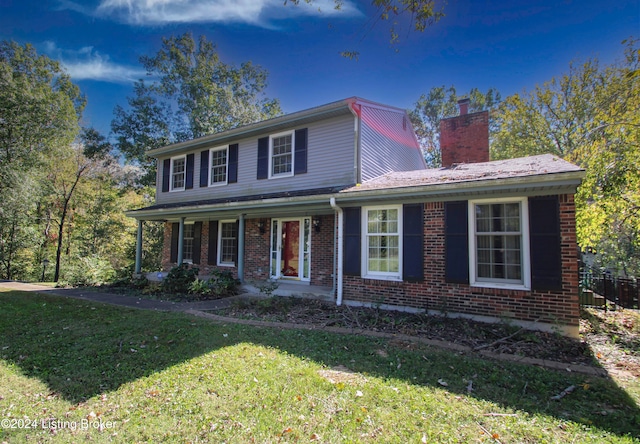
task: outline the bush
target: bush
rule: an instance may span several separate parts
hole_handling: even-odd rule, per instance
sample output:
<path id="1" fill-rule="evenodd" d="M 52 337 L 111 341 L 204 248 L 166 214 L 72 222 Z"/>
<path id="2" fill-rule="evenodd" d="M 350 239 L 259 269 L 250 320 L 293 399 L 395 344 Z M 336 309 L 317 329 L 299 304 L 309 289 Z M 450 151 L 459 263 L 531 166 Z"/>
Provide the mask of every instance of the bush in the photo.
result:
<path id="1" fill-rule="evenodd" d="M 211 279 L 205 280 L 196 279 L 189 286 L 189 292 L 192 294 L 197 294 L 203 296 L 214 296 L 219 297 L 235 295 L 238 292 L 239 280 L 235 279 L 230 271 L 213 270 Z"/>
<path id="2" fill-rule="evenodd" d="M 162 283 L 162 290 L 168 293 L 188 293 L 190 285 L 196 280 L 199 272 L 199 268 L 191 267 L 187 264 L 182 264 L 171 269 Z"/>
<path id="3" fill-rule="evenodd" d="M 115 276 L 116 272 L 111 265 L 108 259 L 102 258 L 96 255 L 81 257 L 76 258 L 66 266 L 62 267 L 59 285 L 80 286 L 96 286 L 105 284 L 111 282 Z"/>

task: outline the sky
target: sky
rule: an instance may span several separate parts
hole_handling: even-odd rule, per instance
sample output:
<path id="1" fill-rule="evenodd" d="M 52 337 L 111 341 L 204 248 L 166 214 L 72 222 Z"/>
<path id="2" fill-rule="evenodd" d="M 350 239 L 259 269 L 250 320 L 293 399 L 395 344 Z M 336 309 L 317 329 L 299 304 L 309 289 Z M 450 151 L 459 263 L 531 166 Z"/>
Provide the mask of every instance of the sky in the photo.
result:
<path id="1" fill-rule="evenodd" d="M 215 44 L 222 61 L 237 66 L 248 60 L 268 70 L 267 98 L 278 98 L 285 114 L 354 96 L 402 108 L 413 109 L 416 101 L 433 87 L 454 85 L 460 95 L 475 87 L 483 91 L 495 87 L 503 97 L 527 91 L 567 72 L 571 62 L 597 58 L 605 65 L 623 58 L 623 40 L 632 37 L 640 38 L 640 0 L 449 0 L 446 4 L 436 0 L 436 5 L 443 8 L 445 17 L 422 33 L 409 31 L 409 21 L 405 18 L 398 23 L 400 43 L 392 45 L 389 38 L 390 23 L 375 19 L 377 12 L 370 0 L 343 0 L 341 10 L 335 10 L 333 0 L 315 0 L 309 5 L 302 0 L 298 6 L 283 0 L 0 0 L 0 39 L 32 44 L 38 52 L 60 62 L 88 100 L 82 124 L 93 127 L 108 137 L 115 105 L 127 107 L 127 98 L 133 95 L 133 82 L 146 76 L 138 58 L 157 54 L 164 37 L 190 32 L 196 37 L 202 35 Z M 341 57 L 341 51 L 359 51 L 357 60 Z"/>

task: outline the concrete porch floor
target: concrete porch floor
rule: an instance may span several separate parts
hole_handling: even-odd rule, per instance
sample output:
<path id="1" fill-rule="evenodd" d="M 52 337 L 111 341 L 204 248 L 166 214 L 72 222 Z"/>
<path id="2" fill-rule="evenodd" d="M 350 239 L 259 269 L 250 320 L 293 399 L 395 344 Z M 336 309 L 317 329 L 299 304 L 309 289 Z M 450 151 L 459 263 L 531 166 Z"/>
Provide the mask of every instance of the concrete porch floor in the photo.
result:
<path id="1" fill-rule="evenodd" d="M 278 286 L 271 294 L 274 296 L 295 297 L 319 300 L 329 302 L 334 302 L 335 298 L 331 287 L 313 286 L 302 282 L 288 281 L 277 281 Z M 247 294 L 258 296 L 262 294 L 258 287 L 259 283 L 247 283 L 240 286 Z"/>

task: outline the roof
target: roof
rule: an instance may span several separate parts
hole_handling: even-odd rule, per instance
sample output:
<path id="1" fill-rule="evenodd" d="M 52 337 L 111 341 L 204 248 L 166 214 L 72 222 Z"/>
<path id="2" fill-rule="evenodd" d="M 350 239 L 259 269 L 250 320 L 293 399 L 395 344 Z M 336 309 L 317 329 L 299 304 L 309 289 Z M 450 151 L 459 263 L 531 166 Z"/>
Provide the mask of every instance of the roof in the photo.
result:
<path id="1" fill-rule="evenodd" d="M 349 98 L 269 119 L 210 135 L 149 150 L 146 155 L 156 157 L 174 154 L 204 146 L 229 143 L 240 138 L 254 137 L 263 134 L 268 131 L 272 133 L 288 129 L 294 126 L 307 124 L 311 122 L 352 113 L 353 104 L 364 104 L 400 113 L 407 113 L 403 109 L 381 104 L 354 96 Z"/>
<path id="2" fill-rule="evenodd" d="M 478 163 L 462 164 L 457 164 L 452 167 L 388 173 L 353 187 L 342 190 L 341 193 L 383 190 L 397 188 L 418 187 L 442 184 L 450 184 L 473 181 L 485 181 L 495 179 L 524 178 L 534 176 L 575 172 L 579 173 L 584 171 L 579 167 L 556 156 L 548 154 L 534 156 Z"/>

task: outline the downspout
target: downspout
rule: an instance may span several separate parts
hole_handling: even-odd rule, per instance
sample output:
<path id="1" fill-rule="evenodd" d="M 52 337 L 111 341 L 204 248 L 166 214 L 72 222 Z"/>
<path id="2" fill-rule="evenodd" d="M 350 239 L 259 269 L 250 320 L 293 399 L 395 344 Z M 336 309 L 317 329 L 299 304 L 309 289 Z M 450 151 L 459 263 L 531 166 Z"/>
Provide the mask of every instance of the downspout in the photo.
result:
<path id="1" fill-rule="evenodd" d="M 237 260 L 238 262 L 237 266 L 238 278 L 241 283 L 244 283 L 244 255 L 245 233 L 244 235 L 245 227 L 245 215 L 241 213 L 239 217 L 238 234 L 238 256 Z"/>
<path id="2" fill-rule="evenodd" d="M 334 254 L 334 269 L 337 275 L 336 304 L 338 306 L 342 305 L 343 291 L 343 210 L 336 204 L 335 197 L 330 197 L 330 204 L 337 214 L 338 222 L 337 249 L 337 258 Z"/>

